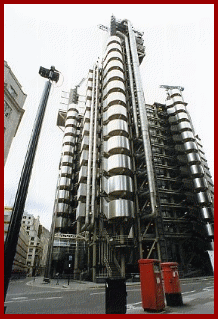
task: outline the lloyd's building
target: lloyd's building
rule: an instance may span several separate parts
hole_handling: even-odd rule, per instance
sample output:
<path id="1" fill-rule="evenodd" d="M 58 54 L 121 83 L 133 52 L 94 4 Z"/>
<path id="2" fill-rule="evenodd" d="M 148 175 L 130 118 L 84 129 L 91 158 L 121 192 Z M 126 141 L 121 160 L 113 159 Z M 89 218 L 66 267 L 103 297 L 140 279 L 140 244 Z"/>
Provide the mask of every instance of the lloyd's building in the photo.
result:
<path id="1" fill-rule="evenodd" d="M 213 229 L 214 214 L 213 209 L 213 184 L 200 138 L 195 133 L 186 102 L 182 98 L 183 87 L 161 86 L 167 91 L 165 104 L 155 103 L 151 105 L 146 104 L 140 76 L 140 65 L 145 55 L 142 34 L 134 28 L 129 20 L 118 20 L 112 16 L 104 58 L 88 70 L 85 108 L 83 113 L 79 112 L 78 86 L 71 90 L 69 98 L 67 111 L 59 111 L 57 124 L 63 128 L 63 145 L 61 154 L 52 225 L 52 234 L 48 259 L 50 275 L 61 274 L 70 274 L 76 279 L 99 281 L 107 277 L 130 277 L 138 273 L 138 258 L 148 258 L 179 262 L 180 277 L 208 275 L 213 273 L 212 263 L 214 234 Z"/>

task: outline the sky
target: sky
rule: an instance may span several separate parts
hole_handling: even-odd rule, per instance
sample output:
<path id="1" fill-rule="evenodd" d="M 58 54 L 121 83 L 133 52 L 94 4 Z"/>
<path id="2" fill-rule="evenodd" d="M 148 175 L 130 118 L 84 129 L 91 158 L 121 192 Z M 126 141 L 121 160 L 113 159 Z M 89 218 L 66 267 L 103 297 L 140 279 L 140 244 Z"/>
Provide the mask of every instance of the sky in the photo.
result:
<path id="1" fill-rule="evenodd" d="M 108 33 L 98 28 L 100 24 L 110 27 L 110 18 L 112 14 L 118 19 L 129 19 L 136 30 L 144 32 L 144 42 L 146 54 L 140 68 L 146 103 L 151 104 L 155 102 L 165 103 L 166 94 L 165 90 L 158 87 L 163 84 L 184 87 L 183 96 L 192 119 L 195 131 L 201 139 L 211 173 L 213 179 L 214 173 L 214 4 L 208 4 L 62 4 L 6 4 L 4 8 L 4 58 L 8 63 L 27 96 L 24 106 L 25 112 L 16 135 L 13 140 L 4 171 L 4 205 L 13 206 L 19 180 L 24 161 L 36 114 L 46 80 L 38 74 L 40 65 L 49 69 L 53 64 L 61 74 L 59 82 L 53 85 L 47 106 L 32 173 L 25 209 L 29 213 L 40 217 L 40 221 L 43 226 L 50 230 L 54 203 L 63 135 L 62 130 L 56 126 L 57 115 L 59 109 L 66 109 L 66 100 L 62 97 L 79 83 L 82 79 L 87 77 L 88 71 L 103 53 Z"/>

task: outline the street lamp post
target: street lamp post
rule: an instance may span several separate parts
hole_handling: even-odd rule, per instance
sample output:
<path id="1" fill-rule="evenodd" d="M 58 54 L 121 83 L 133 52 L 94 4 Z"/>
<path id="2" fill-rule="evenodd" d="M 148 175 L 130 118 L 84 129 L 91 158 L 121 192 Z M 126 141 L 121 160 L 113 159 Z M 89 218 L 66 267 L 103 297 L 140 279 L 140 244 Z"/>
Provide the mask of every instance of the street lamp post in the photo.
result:
<path id="1" fill-rule="evenodd" d="M 40 67 L 39 74 L 43 77 L 47 78 L 48 80 L 45 84 L 44 90 L 42 96 L 38 109 L 31 137 L 29 143 L 20 178 L 13 208 L 7 236 L 5 241 L 4 250 L 4 301 L 6 298 L 7 292 L 10 279 L 11 275 L 12 268 L 15 255 L 18 238 L 26 199 L 33 165 L 38 142 L 42 124 L 48 99 L 51 87 L 53 81 L 57 82 L 59 78 L 59 74 L 55 67 L 51 66 L 50 70 Z"/>

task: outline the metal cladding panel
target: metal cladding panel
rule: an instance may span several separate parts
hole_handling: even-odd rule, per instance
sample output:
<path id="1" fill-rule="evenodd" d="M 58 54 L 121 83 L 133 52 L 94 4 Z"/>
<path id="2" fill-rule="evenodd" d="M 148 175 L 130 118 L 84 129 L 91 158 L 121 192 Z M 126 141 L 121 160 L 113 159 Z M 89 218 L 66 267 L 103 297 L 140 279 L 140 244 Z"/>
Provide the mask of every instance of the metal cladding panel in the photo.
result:
<path id="1" fill-rule="evenodd" d="M 89 78 L 87 82 L 87 87 L 92 88 L 93 84 L 93 82 L 92 78 Z"/>
<path id="2" fill-rule="evenodd" d="M 105 216 L 108 218 L 108 203 L 104 197 L 101 197 L 101 200 L 102 210 Z"/>
<path id="3" fill-rule="evenodd" d="M 114 70 L 109 70 L 111 71 L 107 73 L 104 78 L 103 82 L 103 86 L 105 86 L 109 81 L 110 80 L 113 78 L 115 78 L 120 79 L 124 81 L 124 72 L 119 69 L 115 70 L 117 69 L 112 69 Z"/>
<path id="4" fill-rule="evenodd" d="M 178 122 L 185 121 L 189 121 L 189 118 L 187 113 L 185 112 L 180 112 L 174 115 L 171 115 L 169 118 L 169 123 L 173 124 L 177 124 Z M 174 110 L 176 109 L 174 108 L 173 108 Z M 174 111 L 173 113 L 175 113 Z"/>
<path id="5" fill-rule="evenodd" d="M 58 217 L 56 217 L 55 222 L 55 228 L 64 228 L 68 226 L 68 218 L 60 216 Z"/>
<path id="6" fill-rule="evenodd" d="M 78 114 L 78 110 L 73 109 L 69 109 L 71 110 L 68 110 L 67 114 L 67 118 L 69 118 L 69 117 L 77 119 Z"/>
<path id="7" fill-rule="evenodd" d="M 65 127 L 65 131 L 64 132 L 65 136 L 70 136 L 68 135 L 72 136 L 76 136 L 77 132 L 77 128 L 75 127 Z"/>
<path id="8" fill-rule="evenodd" d="M 186 110 L 186 108 L 184 104 L 176 104 L 175 107 L 176 113 L 183 112 L 187 111 Z"/>
<path id="9" fill-rule="evenodd" d="M 119 103 L 123 103 L 126 104 L 126 98 L 124 93 L 120 92 L 113 92 L 108 95 L 106 101 L 107 99 L 107 105 L 118 103 L 119 105 Z"/>
<path id="10" fill-rule="evenodd" d="M 57 214 L 69 213 L 69 206 L 70 208 L 69 204 L 65 203 L 58 203 L 56 209 Z"/>
<path id="11" fill-rule="evenodd" d="M 172 110 L 173 106 L 173 100 L 171 99 L 169 99 L 165 101 L 167 108 L 167 113 L 169 109 L 169 112 L 171 108 Z M 175 109 L 174 110 L 175 112 Z"/>
<path id="12" fill-rule="evenodd" d="M 196 176 L 200 177 L 204 175 L 204 171 L 202 167 L 199 165 L 192 165 L 191 164 L 190 169 L 192 176 Z"/>
<path id="13" fill-rule="evenodd" d="M 117 196 L 122 195 L 128 193 L 132 193 L 133 191 L 133 185 L 132 178 L 128 176 L 122 175 L 117 175 L 110 177 L 108 180 L 109 188 L 108 192 L 109 194 Z"/>
<path id="14" fill-rule="evenodd" d="M 109 91 L 113 89 L 114 90 L 118 90 L 116 91 L 123 90 L 125 93 L 125 87 L 124 83 L 120 80 L 115 80 L 117 79 L 113 80 L 109 82 L 108 83 L 103 91 L 103 96 L 105 96 Z"/>
<path id="15" fill-rule="evenodd" d="M 63 145 L 62 150 L 63 154 L 66 155 L 72 155 L 73 157 L 74 151 L 74 146 L 70 145 Z"/>
<path id="16" fill-rule="evenodd" d="M 168 115 L 175 115 L 181 112 L 181 113 L 185 113 L 186 112 L 186 108 L 184 104 L 180 103 L 182 104 L 178 104 L 174 105 L 172 100 L 165 101 L 168 103 L 166 103 L 168 107 L 167 110 Z"/>
<path id="17" fill-rule="evenodd" d="M 89 135 L 90 127 L 90 123 L 85 122 L 82 130 L 82 135 L 85 135 L 83 134 L 88 135 Z"/>
<path id="18" fill-rule="evenodd" d="M 89 136 L 85 135 L 84 134 L 81 144 L 81 150 L 86 149 L 90 148 L 89 147 Z"/>
<path id="19" fill-rule="evenodd" d="M 121 50 L 117 51 L 113 51 L 109 52 L 105 58 L 104 63 L 103 61 L 103 65 L 104 69 L 106 66 L 107 68 L 107 64 L 110 59 L 114 59 L 116 58 L 122 61 L 123 60 Z M 107 73 L 108 69 L 108 67 L 107 70 L 104 70 L 104 76 Z M 123 65 L 121 68 L 123 69 Z"/>
<path id="20" fill-rule="evenodd" d="M 180 104 L 180 102 L 183 103 L 183 99 L 182 96 L 175 96 L 172 98 L 174 103 L 175 103 L 179 102 Z"/>
<path id="21" fill-rule="evenodd" d="M 129 154 L 130 152 L 130 143 L 128 138 L 124 136 L 113 136 L 109 138 L 107 142 L 107 150 L 109 154 L 113 154 L 122 153 Z"/>
<path id="22" fill-rule="evenodd" d="M 187 160 L 189 164 L 194 163 L 199 163 L 201 162 L 200 157 L 198 153 L 189 153 L 185 156 L 187 156 Z"/>
<path id="23" fill-rule="evenodd" d="M 186 121 L 183 121 L 179 123 L 178 124 L 177 126 L 179 131 L 181 132 L 186 130 L 190 130 L 191 132 L 192 128 L 190 122 Z"/>
<path id="24" fill-rule="evenodd" d="M 72 177 L 73 169 L 71 166 L 66 166 L 62 165 L 61 168 L 61 176 L 65 176 Z"/>
<path id="25" fill-rule="evenodd" d="M 109 170 L 108 169 L 108 165 L 107 158 L 103 157 L 102 158 L 102 169 L 105 171 Z"/>
<path id="26" fill-rule="evenodd" d="M 86 93 L 86 97 L 90 97 L 91 99 L 92 95 L 92 89 L 87 89 Z"/>
<path id="27" fill-rule="evenodd" d="M 120 43 L 121 43 L 121 41 L 120 37 L 113 35 L 115 36 L 110 36 L 107 41 L 107 45 L 114 41 L 116 41 Z"/>
<path id="28" fill-rule="evenodd" d="M 130 157 L 124 154 L 117 154 L 110 156 L 108 159 L 108 171 L 111 175 L 112 173 L 117 174 L 124 174 L 131 173 L 131 169 L 132 169 L 131 165 L 131 161 Z"/>
<path id="29" fill-rule="evenodd" d="M 211 203 L 211 201 L 207 193 L 208 192 L 198 192 L 200 193 L 196 193 L 197 198 L 197 202 L 201 205 L 206 205 L 210 203 Z"/>
<path id="30" fill-rule="evenodd" d="M 91 103 L 92 103 L 91 99 L 87 99 L 86 102 L 86 108 L 90 108 L 91 107 Z"/>
<path id="31" fill-rule="evenodd" d="M 62 157 L 61 164 L 64 166 L 69 166 L 73 164 L 73 156 L 69 155 L 65 155 Z"/>
<path id="32" fill-rule="evenodd" d="M 58 201 L 60 202 L 64 202 L 68 203 L 70 200 L 70 192 L 67 190 L 59 190 L 58 193 Z"/>
<path id="33" fill-rule="evenodd" d="M 103 135 L 104 137 L 107 136 L 107 126 L 103 125 Z"/>
<path id="34" fill-rule="evenodd" d="M 84 122 L 90 122 L 90 118 L 91 114 L 90 110 L 88 110 L 86 109 L 84 116 Z"/>
<path id="35" fill-rule="evenodd" d="M 104 74 L 106 74 L 107 73 L 109 69 L 114 69 L 118 68 L 123 69 L 123 63 L 119 60 L 122 60 L 122 57 L 118 52 L 115 53 L 118 53 L 118 54 L 115 55 L 117 56 L 115 56 L 111 54 L 110 53 L 105 61 L 104 66 Z"/>
<path id="36" fill-rule="evenodd" d="M 81 199 L 81 197 L 85 197 L 87 194 L 87 184 L 83 183 L 80 183 L 79 188 L 78 186 L 77 196 L 77 200 L 80 201 Z"/>
<path id="37" fill-rule="evenodd" d="M 73 110 L 74 110 L 78 113 L 79 113 L 78 109 L 78 105 L 74 103 L 70 103 L 68 107 L 68 111 L 72 109 Z"/>
<path id="38" fill-rule="evenodd" d="M 118 104 L 117 104 L 110 106 L 107 110 L 107 111 L 103 113 L 103 119 L 104 121 L 108 121 L 114 119 L 122 119 L 127 121 L 127 111 L 126 107 Z"/>
<path id="39" fill-rule="evenodd" d="M 119 199 L 109 202 L 108 207 L 108 214 L 107 218 L 109 219 L 126 217 L 129 218 L 134 218 L 134 206 L 132 201 L 125 199 Z"/>
<path id="40" fill-rule="evenodd" d="M 190 140 L 194 141 L 195 140 L 194 135 L 192 131 L 185 131 L 183 132 L 182 132 L 180 136 L 181 136 L 181 139 L 183 142 L 188 141 L 192 141 Z"/>
<path id="41" fill-rule="evenodd" d="M 203 191 L 207 189 L 207 183 L 205 178 L 194 178 L 193 181 L 194 189 L 197 191 L 201 191 L 199 190 Z"/>
<path id="42" fill-rule="evenodd" d="M 69 191 L 71 184 L 71 178 L 63 177 L 61 177 L 60 180 L 59 185 L 60 189 L 68 189 Z"/>
<path id="43" fill-rule="evenodd" d="M 77 119 L 71 118 L 67 118 L 69 119 L 66 119 L 65 125 L 66 127 L 71 126 L 77 127 Z"/>
<path id="44" fill-rule="evenodd" d="M 177 113 L 175 117 L 177 121 L 183 121 L 184 120 L 189 121 L 189 119 L 188 114 L 184 111 L 185 112 L 181 112 Z"/>
<path id="45" fill-rule="evenodd" d="M 103 153 L 107 153 L 108 149 L 107 148 L 107 143 L 108 143 L 106 139 L 102 144 L 101 146 L 101 150 Z"/>
<path id="46" fill-rule="evenodd" d="M 87 178 L 87 166 L 81 166 L 79 173 L 78 181 L 79 183 L 83 181 L 84 182 Z"/>
<path id="47" fill-rule="evenodd" d="M 181 91 L 178 89 L 172 89 L 168 91 L 170 95 L 171 96 L 175 94 L 177 94 L 181 96 Z"/>
<path id="48" fill-rule="evenodd" d="M 204 207 L 200 209 L 201 215 L 203 219 L 213 219 L 213 213 L 211 209 L 212 208 Z"/>
<path id="49" fill-rule="evenodd" d="M 75 144 L 75 140 L 76 140 L 75 136 L 70 136 L 66 135 L 68 136 L 64 136 L 63 141 L 63 146 L 65 144 L 69 144 L 73 146 Z"/>
<path id="50" fill-rule="evenodd" d="M 121 120 L 116 119 L 109 122 L 106 127 L 107 129 L 107 135 L 111 136 L 118 135 L 123 135 L 127 136 L 129 135 L 128 130 L 128 125 L 126 121 L 122 120 Z"/>
<path id="51" fill-rule="evenodd" d="M 83 150 L 81 154 L 80 161 L 80 166 L 84 165 L 87 161 L 88 163 L 89 151 L 87 150 Z"/>
<path id="52" fill-rule="evenodd" d="M 104 176 L 103 175 L 101 181 L 102 185 L 101 183 L 102 189 L 103 191 L 108 194 L 108 179 Z"/>
<path id="53" fill-rule="evenodd" d="M 214 226 L 211 224 L 208 223 L 205 225 L 208 236 L 214 236 Z"/>
<path id="54" fill-rule="evenodd" d="M 185 142 L 183 145 L 184 147 L 184 151 L 188 153 L 188 152 L 193 151 L 198 151 L 198 149 L 196 143 L 192 141 L 187 141 L 189 142 Z"/>
<path id="55" fill-rule="evenodd" d="M 108 51 L 112 49 L 117 49 L 121 50 L 121 44 L 119 43 L 114 42 L 110 42 L 107 44 L 106 55 Z"/>
<path id="56" fill-rule="evenodd" d="M 76 219 L 80 218 L 85 217 L 85 213 L 86 205 L 85 203 L 79 202 L 76 210 Z"/>

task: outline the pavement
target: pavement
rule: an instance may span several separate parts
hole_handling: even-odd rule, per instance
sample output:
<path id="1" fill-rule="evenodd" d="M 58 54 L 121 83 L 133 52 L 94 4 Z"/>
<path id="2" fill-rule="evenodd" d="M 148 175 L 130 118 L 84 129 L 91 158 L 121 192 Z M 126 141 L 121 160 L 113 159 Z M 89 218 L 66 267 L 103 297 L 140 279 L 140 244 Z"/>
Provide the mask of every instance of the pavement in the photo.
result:
<path id="1" fill-rule="evenodd" d="M 190 293 L 183 292 L 182 295 L 183 305 L 178 307 L 168 307 L 165 301 L 165 307 L 162 311 L 156 312 L 144 311 L 140 302 L 134 303 L 136 304 L 127 305 L 127 310 L 126 314 L 214 314 L 214 291 L 213 287 L 209 287 L 208 289 L 204 289 L 200 292 L 194 292 L 190 291 Z M 85 281 L 73 280 L 72 278 L 68 283 L 68 279 L 51 279 L 49 283 L 45 283 L 43 280 L 43 277 L 37 277 L 27 283 L 27 285 L 31 286 L 40 287 L 48 287 L 56 289 L 61 289 L 70 291 L 74 291 L 100 288 L 105 289 L 105 283 L 97 283 Z M 202 276 L 198 278 L 194 278 L 180 279 L 180 283 L 182 284 L 194 282 L 202 280 Z M 130 282 L 126 281 L 126 286 L 140 286 L 140 282 Z M 206 277 L 206 279 L 210 279 L 214 277 Z"/>

